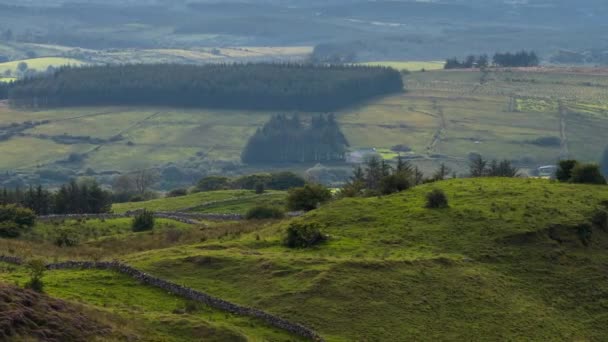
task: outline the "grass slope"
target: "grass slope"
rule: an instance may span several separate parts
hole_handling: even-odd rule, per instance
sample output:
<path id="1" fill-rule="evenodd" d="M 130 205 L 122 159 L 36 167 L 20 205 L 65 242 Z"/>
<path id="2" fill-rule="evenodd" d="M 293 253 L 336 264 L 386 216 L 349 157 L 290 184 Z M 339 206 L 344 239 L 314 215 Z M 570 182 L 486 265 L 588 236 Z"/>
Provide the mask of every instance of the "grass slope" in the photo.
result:
<path id="1" fill-rule="evenodd" d="M 201 207 L 193 211 L 205 213 L 232 213 L 243 214 L 252 207 L 258 204 L 271 204 L 284 205 L 283 201 L 286 196 L 286 192 L 280 191 L 268 191 L 262 195 L 256 195 L 255 192 L 247 190 L 223 190 L 219 191 L 201 192 L 185 196 L 165 198 L 158 199 L 142 202 L 122 203 L 114 204 L 112 210 L 117 213 L 123 213 L 131 210 L 144 209 L 155 211 L 183 211 L 190 208 L 197 207 Z"/>
<path id="2" fill-rule="evenodd" d="M 244 304 L 256 306 L 306 324 L 316 329 L 330 341 L 375 340 L 598 340 L 607 334 L 606 298 L 608 290 L 604 269 L 607 262 L 608 234 L 597 227 L 593 228 L 587 246 L 580 239 L 589 232 L 580 225 L 589 221 L 593 212 L 605 206 L 608 200 L 608 187 L 561 184 L 531 179 L 458 179 L 418 187 L 400 194 L 379 198 L 340 200 L 297 220 L 320 223 L 331 237 L 327 243 L 308 250 L 290 250 L 283 247 L 280 241 L 287 223 L 278 224 L 252 234 L 221 241 L 213 240 L 198 245 L 139 253 L 126 258 L 129 262 L 154 274 Z M 450 200 L 450 209 L 434 210 L 424 208 L 426 194 L 434 188 L 444 189 Z"/>
<path id="3" fill-rule="evenodd" d="M 155 288 L 141 285 L 134 280 L 122 275 L 108 271 L 99 271 L 58 271 L 48 272 L 45 278 L 46 291 L 52 296 L 81 304 L 87 307 L 118 318 L 119 325 L 114 329 L 129 333 L 126 338 L 116 340 L 175 341 L 191 341 L 195 340 L 214 341 L 297 341 L 298 339 L 274 328 L 268 327 L 258 320 L 233 315 L 198 304 L 194 304 Z M 0 269 L 0 281 L 23 284 L 28 278 L 22 268 L 3 265 Z"/>

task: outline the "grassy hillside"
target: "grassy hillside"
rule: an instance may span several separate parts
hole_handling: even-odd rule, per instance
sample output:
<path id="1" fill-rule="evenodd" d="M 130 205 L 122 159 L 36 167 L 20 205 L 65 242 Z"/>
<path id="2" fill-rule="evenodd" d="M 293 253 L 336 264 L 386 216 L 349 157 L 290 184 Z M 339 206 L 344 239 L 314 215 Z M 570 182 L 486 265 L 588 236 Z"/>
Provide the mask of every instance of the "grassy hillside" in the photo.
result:
<path id="1" fill-rule="evenodd" d="M 383 198 L 349 199 L 336 202 L 296 220 L 320 223 L 330 238 L 327 243 L 308 250 L 289 250 L 280 244 L 287 222 L 229 240 L 207 242 L 192 246 L 144 252 L 127 257 L 127 261 L 154 274 L 237 302 L 262 308 L 312 326 L 330 341 L 375 340 L 476 340 L 482 337 L 487 340 L 597 340 L 606 335 L 605 297 L 608 291 L 603 270 L 607 261 L 608 235 L 597 226 L 587 226 L 593 213 L 608 204 L 608 187 L 560 184 L 530 179 L 458 179 L 421 186 L 403 193 Z M 450 200 L 450 209 L 436 210 L 424 208 L 426 194 L 435 188 L 444 189 Z"/>
<path id="2" fill-rule="evenodd" d="M 260 195 L 256 195 L 253 191 L 245 190 L 227 190 L 223 191 L 201 192 L 180 197 L 164 198 L 144 202 L 122 203 L 113 204 L 112 210 L 117 213 L 121 213 L 132 210 L 145 209 L 156 211 L 178 211 L 193 210 L 198 212 L 215 213 L 244 213 L 251 207 L 263 203 L 280 202 L 284 200 L 286 196 L 286 192 L 280 191 L 268 191 L 264 194 Z"/>
<path id="3" fill-rule="evenodd" d="M 600 70 L 542 69 L 516 70 L 472 71 L 443 71 L 415 72 L 405 77 L 407 93 L 382 98 L 335 114 L 353 149 L 374 148 L 385 151 L 398 144 L 408 145 L 413 151 L 408 155 L 430 172 L 442 161 L 460 172 L 465 171 L 468 153 L 479 152 L 490 158 L 506 158 L 518 161 L 520 166 L 533 168 L 541 165 L 554 163 L 558 157 L 570 157 L 597 162 L 606 144 L 602 135 L 608 127 L 608 97 L 604 89 L 608 84 L 608 76 Z M 116 107 L 63 109 L 40 111 L 20 111 L 0 106 L 0 125 L 31 120 L 50 120 L 6 141 L 0 142 L 0 152 L 4 157 L 0 163 L 0 169 L 18 169 L 24 171 L 55 168 L 58 160 L 64 159 L 71 153 L 80 153 L 87 156 L 82 162 L 63 166 L 75 170 L 128 170 L 172 163 L 189 168 L 199 168 L 222 173 L 225 166 L 239 161 L 241 151 L 250 136 L 275 113 L 267 112 Z M 107 139 L 120 135 L 123 139 L 98 145 L 61 145 L 49 139 L 63 134 L 92 136 Z M 560 143 L 545 146 L 534 143 L 538 138 L 552 138 Z M 302 113 L 304 119 L 312 113 Z M 28 149 L 26 155 L 20 149 Z"/>
<path id="4" fill-rule="evenodd" d="M 195 340 L 216 341 L 282 341 L 289 340 L 297 342 L 297 338 L 267 326 L 257 320 L 235 316 L 198 304 L 188 302 L 178 297 L 170 295 L 159 289 L 143 286 L 134 280 L 122 275 L 107 271 L 53 271 L 45 277 L 46 290 L 51 296 L 78 303 L 85 306 L 90 311 L 94 310 L 96 316 L 101 317 L 107 316 L 114 320 L 114 326 L 110 326 L 117 334 L 116 340 L 175 341 L 191 341 Z M 27 279 L 26 274 L 22 268 L 4 265 L 0 265 L 0 282 L 24 284 Z M 90 337 L 87 332 L 96 337 L 104 336 L 99 332 L 87 328 L 79 333 Z M 69 311 L 62 313 L 67 322 L 80 318 L 76 316 L 72 318 Z M 50 331 L 58 331 L 57 326 Z"/>

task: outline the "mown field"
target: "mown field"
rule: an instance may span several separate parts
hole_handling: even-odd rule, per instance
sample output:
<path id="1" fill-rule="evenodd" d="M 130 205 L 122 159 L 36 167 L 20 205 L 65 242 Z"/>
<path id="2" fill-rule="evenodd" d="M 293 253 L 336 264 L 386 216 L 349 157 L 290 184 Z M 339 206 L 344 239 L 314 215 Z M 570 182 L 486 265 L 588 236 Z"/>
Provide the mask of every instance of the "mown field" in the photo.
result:
<path id="1" fill-rule="evenodd" d="M 405 76 L 407 91 L 335 113 L 353 150 L 361 148 L 376 148 L 392 159 L 390 147 L 403 143 L 413 150 L 408 155 L 429 171 L 440 162 L 446 162 L 456 169 L 465 172 L 468 153 L 476 152 L 491 158 L 505 158 L 513 160 L 525 168 L 554 163 L 557 158 L 568 156 L 583 160 L 598 161 L 606 143 L 604 133 L 608 127 L 608 76 L 566 69 L 532 70 L 466 71 L 437 71 L 415 72 Z M 141 108 L 111 107 L 24 111 L 0 105 L 0 125 L 31 120 L 51 120 L 0 143 L 0 152 L 4 157 L 0 162 L 0 169 L 32 170 L 45 168 L 72 153 L 84 154 L 87 158 L 81 163 L 70 166 L 79 170 L 118 171 L 176 163 L 193 166 L 218 162 L 237 162 L 249 136 L 275 113 L 265 112 L 181 109 L 177 108 Z M 48 139 L 65 134 L 108 139 L 119 135 L 122 139 L 97 145 L 82 144 L 64 145 Z M 559 142 L 546 146 L 534 142 L 540 138 L 550 138 Z M 305 118 L 315 113 L 300 113 Z"/>
<path id="2" fill-rule="evenodd" d="M 328 341 L 379 340 L 403 341 L 470 340 L 601 340 L 606 334 L 605 298 L 608 293 L 605 272 L 608 222 L 593 219 L 600 210 L 608 210 L 608 187 L 564 184 L 535 179 L 458 179 L 423 185 L 392 196 L 338 200 L 299 218 L 270 222 L 213 223 L 206 227 L 176 227 L 184 232 L 180 239 L 169 239 L 164 224 L 147 233 L 124 234 L 121 221 L 91 222 L 90 227 L 113 225 L 109 237 L 86 240 L 73 248 L 55 248 L 27 236 L 18 241 L 0 240 L 3 250 L 22 256 L 42 256 L 47 260 L 92 259 L 92 247 L 96 247 L 99 260 L 118 259 L 156 276 L 244 305 L 256 307 L 314 328 Z M 286 341 L 295 339 L 258 322 L 201 307 L 186 314 L 180 312 L 187 304 L 182 300 L 107 271 L 51 271 L 45 277 L 47 293 L 128 319 L 123 330 L 152 340 L 231 339 L 237 335 L 250 340 Z M 288 249 L 281 243 L 290 222 L 317 223 L 330 239 L 326 242 L 310 249 Z M 426 194 L 434 189 L 443 189 L 448 196 L 450 207 L 446 209 L 425 209 Z M 22 268 L 1 265 L 0 281 L 23 284 L 27 278 Z M 113 244 L 100 244 L 110 237 Z M 45 224 L 34 231 L 46 231 Z"/>

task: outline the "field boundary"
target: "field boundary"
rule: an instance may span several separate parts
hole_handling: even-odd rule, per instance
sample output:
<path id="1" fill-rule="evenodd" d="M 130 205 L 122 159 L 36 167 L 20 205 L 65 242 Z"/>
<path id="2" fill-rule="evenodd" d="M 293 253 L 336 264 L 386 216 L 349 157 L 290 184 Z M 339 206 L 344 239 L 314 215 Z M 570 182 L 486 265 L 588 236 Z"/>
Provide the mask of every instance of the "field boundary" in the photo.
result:
<path id="1" fill-rule="evenodd" d="M 259 319 L 274 327 L 281 329 L 302 337 L 308 338 L 314 341 L 321 342 L 325 341 L 318 333 L 311 329 L 300 324 L 294 323 L 287 320 L 260 310 L 235 304 L 207 294 L 202 292 L 155 277 L 118 261 L 106 262 L 80 261 L 68 261 L 64 262 L 47 264 L 46 269 L 53 270 L 88 269 L 111 270 L 128 276 L 144 284 L 162 289 L 168 292 L 178 296 L 203 303 L 211 307 L 242 316 L 247 316 Z M 18 265 L 23 265 L 25 261 L 17 257 L 0 255 L 0 262 L 8 263 Z"/>

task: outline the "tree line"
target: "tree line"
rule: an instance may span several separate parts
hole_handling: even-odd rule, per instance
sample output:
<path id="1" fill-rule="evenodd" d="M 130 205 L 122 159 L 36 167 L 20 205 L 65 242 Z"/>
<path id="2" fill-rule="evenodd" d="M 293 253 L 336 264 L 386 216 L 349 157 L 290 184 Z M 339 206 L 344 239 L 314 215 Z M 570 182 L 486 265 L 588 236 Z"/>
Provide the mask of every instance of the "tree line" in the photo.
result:
<path id="1" fill-rule="evenodd" d="M 51 191 L 40 186 L 36 187 L 31 186 L 27 190 L 15 189 L 8 189 L 4 188 L 0 194 L 0 205 L 18 205 L 32 210 L 38 215 L 61 214 L 92 214 L 107 213 L 111 211 L 112 198 L 111 193 L 102 189 L 94 180 L 90 180 L 79 182 L 73 180 L 67 184 L 62 185 L 57 191 Z"/>
<path id="2" fill-rule="evenodd" d="M 152 105 L 228 109 L 317 111 L 333 111 L 381 95 L 403 91 L 403 81 L 398 71 L 383 67 L 288 64 L 214 64 L 201 66 L 170 64 L 139 64 L 135 65 L 115 65 L 79 67 L 63 67 L 51 75 L 22 79 L 9 85 L 8 96 L 11 104 L 18 107 L 43 107 L 129 105 Z"/>
<path id="3" fill-rule="evenodd" d="M 335 115 L 326 115 L 313 116 L 310 125 L 305 125 L 298 115 L 289 116 L 285 115 L 278 115 L 274 116 L 250 138 L 242 153 L 242 162 L 247 163 L 271 163 L 341 161 L 345 159 L 346 149 L 349 145 L 334 116 Z"/>
<path id="4" fill-rule="evenodd" d="M 9 84 L 5 82 L 1 82 L 0 80 L 0 100 L 6 100 L 8 97 L 9 88 Z"/>
<path id="5" fill-rule="evenodd" d="M 534 51 L 527 51 L 523 50 L 515 53 L 506 52 L 508 53 L 495 53 L 491 61 L 492 65 L 498 67 L 532 67 L 540 65 L 540 60 Z M 477 56 L 471 55 L 466 57 L 463 61 L 456 58 L 451 58 L 446 60 L 445 69 L 459 69 L 482 68 L 490 67 L 490 60 L 488 55 L 484 54 Z"/>

